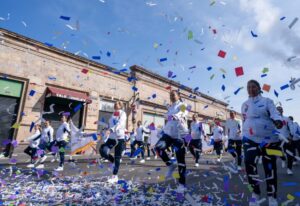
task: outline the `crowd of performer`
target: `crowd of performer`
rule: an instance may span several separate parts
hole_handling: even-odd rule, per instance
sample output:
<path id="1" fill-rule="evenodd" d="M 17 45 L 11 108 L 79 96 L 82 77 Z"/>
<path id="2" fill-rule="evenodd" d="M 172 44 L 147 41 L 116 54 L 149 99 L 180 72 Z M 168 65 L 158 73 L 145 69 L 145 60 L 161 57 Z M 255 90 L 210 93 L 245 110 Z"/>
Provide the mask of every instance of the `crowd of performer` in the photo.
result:
<path id="1" fill-rule="evenodd" d="M 115 103 L 113 113 L 106 126 L 99 152 L 102 158 L 114 164 L 113 173 L 108 182 L 113 183 L 117 182 L 121 159 L 125 155 L 126 144 L 131 146 L 129 156 L 132 161 L 140 157 L 139 163 L 143 163 L 151 158 L 152 153 L 154 159 L 161 158 L 167 167 L 166 179 L 172 178 L 173 172 L 178 168 L 179 177 L 178 184 L 178 192 L 184 192 L 186 185 L 186 165 L 185 158 L 188 150 L 195 160 L 195 167 L 199 167 L 199 163 L 204 143 L 210 142 L 216 155 L 217 162 L 222 162 L 222 154 L 226 151 L 233 156 L 237 173 L 244 168 L 246 172 L 249 183 L 253 189 L 252 198 L 257 201 L 250 201 L 249 206 L 259 205 L 258 201 L 261 194 L 258 176 L 257 164 L 262 164 L 265 172 L 269 205 L 278 206 L 277 195 L 277 156 L 281 156 L 281 167 L 287 167 L 287 174 L 293 175 L 293 166 L 300 158 L 300 126 L 290 117 L 283 116 L 283 110 L 281 106 L 276 107 L 272 100 L 262 96 L 262 91 L 259 83 L 255 80 L 250 80 L 247 85 L 247 89 L 249 98 L 243 103 L 241 109 L 242 121 L 237 121 L 235 111 L 230 111 L 230 118 L 223 122 L 216 117 L 212 123 L 211 133 L 205 133 L 204 122 L 200 121 L 200 115 L 195 112 L 192 116 L 192 122 L 188 125 L 189 110 L 187 104 L 181 99 L 179 90 L 171 90 L 170 95 L 170 104 L 165 115 L 166 122 L 164 126 L 152 123 L 147 126 L 143 125 L 142 121 L 138 121 L 136 129 L 128 132 L 126 128 L 127 116 L 123 108 L 123 103 L 119 101 Z M 27 139 L 30 143 L 24 152 L 30 156 L 31 160 L 29 167 L 43 168 L 47 153 L 53 156 L 53 161 L 59 157 L 59 165 L 56 171 L 64 171 L 65 151 L 70 133 L 70 121 L 67 116 L 62 116 L 60 125 L 55 134 L 50 121 L 45 120 L 42 125 L 35 124 L 33 135 Z M 225 149 L 224 144 L 226 140 L 228 137 L 228 145 Z M 145 159 L 145 147 L 147 151 L 147 156 Z"/>

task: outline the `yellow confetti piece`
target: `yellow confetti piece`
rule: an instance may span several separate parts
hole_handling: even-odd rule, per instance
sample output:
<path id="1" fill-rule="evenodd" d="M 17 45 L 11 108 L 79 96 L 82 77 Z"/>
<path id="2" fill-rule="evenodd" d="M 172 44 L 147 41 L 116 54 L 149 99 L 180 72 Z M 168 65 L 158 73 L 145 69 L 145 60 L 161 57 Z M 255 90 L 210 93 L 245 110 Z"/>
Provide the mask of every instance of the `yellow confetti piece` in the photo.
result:
<path id="1" fill-rule="evenodd" d="M 226 70 L 222 68 L 220 68 L 220 71 L 224 73 L 225 74 L 226 74 Z"/>
<path id="2" fill-rule="evenodd" d="M 281 150 L 270 149 L 266 149 L 266 153 L 269 155 L 278 156 L 282 157 L 283 155 Z"/>
<path id="3" fill-rule="evenodd" d="M 235 61 L 239 60 L 238 59 L 238 58 L 235 54 L 233 57 L 234 62 Z"/>
<path id="4" fill-rule="evenodd" d="M 210 80 L 212 80 L 214 78 L 215 74 L 213 74 L 212 76 L 211 74 Z"/>
<path id="5" fill-rule="evenodd" d="M 214 5 L 216 2 L 217 1 L 212 1 L 210 4 L 210 6 Z"/>
<path id="6" fill-rule="evenodd" d="M 159 177 L 159 181 L 165 181 L 165 176 L 161 175 Z"/>
<path id="7" fill-rule="evenodd" d="M 159 47 L 159 44 L 158 43 L 154 43 L 153 47 L 155 48 L 155 49 Z"/>
<path id="8" fill-rule="evenodd" d="M 184 105 L 181 105 L 180 109 L 183 113 L 184 112 L 186 111 L 186 106 L 183 104 Z"/>
<path id="9" fill-rule="evenodd" d="M 248 188 L 251 193 L 253 190 L 252 186 L 249 184 L 248 183 Z"/>
<path id="10" fill-rule="evenodd" d="M 268 68 L 263 68 L 262 73 L 266 73 L 270 70 Z"/>
<path id="11" fill-rule="evenodd" d="M 173 173 L 173 178 L 179 179 L 180 177 L 178 172 L 174 172 L 176 173 Z"/>
<path id="12" fill-rule="evenodd" d="M 296 198 L 290 194 L 288 194 L 287 197 L 288 200 L 294 200 Z"/>
<path id="13" fill-rule="evenodd" d="M 153 193 L 154 191 L 152 187 L 150 187 L 148 191 L 149 193 Z"/>
<path id="14" fill-rule="evenodd" d="M 22 171 L 18 170 L 16 172 L 17 175 L 21 174 L 21 172 Z"/>
<path id="15" fill-rule="evenodd" d="M 135 192 L 138 192 L 138 188 L 133 188 L 134 193 Z"/>
<path id="16" fill-rule="evenodd" d="M 12 127 L 12 128 L 17 129 L 19 129 L 20 125 L 21 124 L 15 123 Z"/>

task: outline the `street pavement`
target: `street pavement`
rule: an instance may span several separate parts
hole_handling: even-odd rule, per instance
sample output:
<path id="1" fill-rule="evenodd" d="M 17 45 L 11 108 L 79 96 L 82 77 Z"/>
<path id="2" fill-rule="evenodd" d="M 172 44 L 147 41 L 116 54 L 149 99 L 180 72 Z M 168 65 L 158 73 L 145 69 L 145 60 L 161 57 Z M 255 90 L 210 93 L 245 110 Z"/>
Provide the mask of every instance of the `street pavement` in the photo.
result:
<path id="1" fill-rule="evenodd" d="M 21 163 L 14 165 L 2 164 L 0 167 L 1 172 L 0 177 L 0 203 L 4 204 L 23 205 L 100 205 L 248 205 L 250 200 L 251 193 L 248 186 L 244 170 L 236 174 L 232 158 L 226 153 L 221 162 L 216 162 L 216 155 L 202 155 L 200 163 L 200 167 L 196 168 L 192 157 L 189 153 L 186 158 L 187 166 L 187 188 L 184 194 L 175 191 L 177 187 L 176 180 L 178 173 L 174 173 L 174 179 L 170 180 L 165 180 L 166 167 L 160 159 L 154 160 L 154 158 L 148 160 L 143 164 L 139 163 L 139 159 L 132 161 L 127 157 L 123 157 L 119 173 L 119 183 L 114 185 L 107 183 L 107 178 L 111 176 L 112 164 L 105 162 L 100 163 L 95 159 L 80 159 L 74 162 L 67 162 L 63 172 L 53 172 L 53 169 L 57 167 L 58 163 L 51 163 L 47 161 L 44 169 L 28 169 L 25 163 Z M 294 175 L 290 176 L 286 174 L 286 169 L 281 169 L 281 160 L 278 159 L 278 201 L 287 205 L 296 205 L 300 203 L 300 166 L 294 166 Z M 267 205 L 265 183 L 266 182 L 262 182 L 261 187 L 262 192 L 261 201 L 262 206 Z M 260 179 L 264 179 L 263 167 L 260 164 L 259 169 Z"/>

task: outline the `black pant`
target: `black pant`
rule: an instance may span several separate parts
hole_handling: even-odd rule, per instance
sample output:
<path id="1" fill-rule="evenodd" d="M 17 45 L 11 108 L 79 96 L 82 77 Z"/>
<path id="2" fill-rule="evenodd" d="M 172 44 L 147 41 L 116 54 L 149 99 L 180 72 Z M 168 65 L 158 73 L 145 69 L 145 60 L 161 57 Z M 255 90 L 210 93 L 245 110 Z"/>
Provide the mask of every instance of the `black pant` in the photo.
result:
<path id="1" fill-rule="evenodd" d="M 155 149 L 157 152 L 157 153 L 162 159 L 166 164 L 168 166 L 170 166 L 172 163 L 170 159 L 165 150 L 169 147 L 172 146 L 174 147 L 178 164 L 179 176 L 180 176 L 179 181 L 179 183 L 184 184 L 185 184 L 186 167 L 185 160 L 185 152 L 184 141 L 185 140 L 176 138 L 177 139 L 172 138 L 168 135 L 164 134 L 162 138 L 158 141 L 155 147 Z"/>
<path id="2" fill-rule="evenodd" d="M 42 158 L 45 154 L 45 151 L 48 150 L 48 151 L 52 151 L 52 146 L 53 146 L 57 143 L 54 141 L 50 142 L 42 142 L 39 146 L 40 149 L 44 151 L 44 152 L 41 156 Z M 55 155 L 53 152 L 52 155 Z"/>
<path id="3" fill-rule="evenodd" d="M 133 143 L 132 149 L 133 149 L 131 153 L 131 157 L 133 157 L 134 153 L 136 150 L 135 146 L 138 145 L 138 146 L 141 150 L 142 159 L 144 159 L 144 142 L 142 141 L 135 140 Z"/>
<path id="4" fill-rule="evenodd" d="M 37 148 L 33 148 L 29 146 L 24 150 L 24 153 L 28 154 L 31 158 L 31 163 L 34 163 L 33 159 L 37 152 Z"/>
<path id="5" fill-rule="evenodd" d="M 120 164 L 120 160 L 122 156 L 122 153 L 125 149 L 125 140 L 123 139 L 116 140 L 114 139 L 108 139 L 102 146 L 101 144 L 100 151 L 99 149 L 100 154 L 103 158 L 108 159 L 111 163 L 115 163 L 114 164 L 113 174 L 117 176 L 118 172 Z M 114 158 L 110 153 L 110 152 L 113 147 L 114 149 Z"/>
<path id="6" fill-rule="evenodd" d="M 150 149 L 150 144 L 148 143 L 146 144 L 147 150 L 147 157 L 150 157 L 150 151 L 152 152 L 153 156 L 156 156 L 155 150 L 152 148 Z"/>
<path id="7" fill-rule="evenodd" d="M 287 156 L 287 167 L 288 169 L 292 169 L 293 163 L 296 159 L 295 160 L 296 152 L 297 149 L 298 153 L 299 156 L 300 152 L 300 140 L 295 140 L 297 141 L 292 141 L 288 143 L 286 143 L 285 152 Z"/>
<path id="8" fill-rule="evenodd" d="M 65 150 L 67 143 L 66 141 L 62 140 L 63 141 L 57 141 L 56 143 L 56 147 L 57 145 L 59 149 L 60 161 L 59 165 L 61 168 L 64 164 L 65 158 Z"/>
<path id="9" fill-rule="evenodd" d="M 223 148 L 223 142 L 222 141 L 218 141 L 216 142 L 215 140 L 214 145 L 214 150 L 215 150 L 217 155 L 220 157 L 221 155 L 221 151 Z"/>
<path id="10" fill-rule="evenodd" d="M 241 166 L 242 158 L 242 140 L 235 140 L 229 139 L 228 143 L 228 147 L 227 151 L 235 158 L 237 158 L 238 164 L 238 166 Z"/>
<path id="11" fill-rule="evenodd" d="M 192 139 L 188 145 L 188 147 L 191 153 L 195 158 L 195 163 L 199 163 L 200 155 L 202 151 L 202 140 L 200 139 Z"/>
<path id="12" fill-rule="evenodd" d="M 265 173 L 265 175 L 267 186 L 267 192 L 268 196 L 273 196 L 275 199 L 277 195 L 277 175 L 276 156 L 269 155 L 266 153 L 266 147 L 260 147 L 260 144 L 254 142 L 248 139 L 243 142 L 245 160 L 244 161 L 247 175 L 249 184 L 252 186 L 253 190 L 254 193 L 259 194 L 261 193 L 259 184 L 260 182 L 255 179 L 259 179 L 257 168 L 257 163 L 260 156 L 263 156 L 262 160 Z M 273 149 L 280 150 L 280 146 L 279 148 L 280 143 L 271 143 L 267 148 L 269 149 Z"/>

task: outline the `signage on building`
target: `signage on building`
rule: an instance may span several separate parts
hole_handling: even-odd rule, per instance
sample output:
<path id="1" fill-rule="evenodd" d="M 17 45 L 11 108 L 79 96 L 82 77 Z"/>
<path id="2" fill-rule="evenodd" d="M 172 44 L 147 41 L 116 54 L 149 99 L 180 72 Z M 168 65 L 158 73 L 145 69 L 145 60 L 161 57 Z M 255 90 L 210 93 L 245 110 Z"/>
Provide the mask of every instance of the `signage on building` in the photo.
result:
<path id="1" fill-rule="evenodd" d="M 102 111 L 113 112 L 114 110 L 114 102 L 102 100 L 100 98 L 99 110 Z"/>

